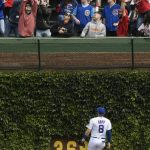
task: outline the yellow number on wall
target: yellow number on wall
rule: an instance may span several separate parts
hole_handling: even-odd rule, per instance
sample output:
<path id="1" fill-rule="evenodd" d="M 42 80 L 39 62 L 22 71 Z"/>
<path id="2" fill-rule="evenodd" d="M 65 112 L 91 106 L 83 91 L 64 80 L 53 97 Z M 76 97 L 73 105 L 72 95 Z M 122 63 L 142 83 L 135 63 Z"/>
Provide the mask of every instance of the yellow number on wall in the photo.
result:
<path id="1" fill-rule="evenodd" d="M 76 147 L 77 145 L 75 141 L 69 141 L 67 144 L 67 150 L 76 150 Z"/>
<path id="2" fill-rule="evenodd" d="M 56 150 L 63 150 L 63 145 L 61 141 L 55 141 L 54 146 L 55 149 L 56 147 Z"/>
<path id="3" fill-rule="evenodd" d="M 85 146 L 79 146 L 79 150 L 87 150 L 88 144 L 87 142 L 84 142 Z"/>

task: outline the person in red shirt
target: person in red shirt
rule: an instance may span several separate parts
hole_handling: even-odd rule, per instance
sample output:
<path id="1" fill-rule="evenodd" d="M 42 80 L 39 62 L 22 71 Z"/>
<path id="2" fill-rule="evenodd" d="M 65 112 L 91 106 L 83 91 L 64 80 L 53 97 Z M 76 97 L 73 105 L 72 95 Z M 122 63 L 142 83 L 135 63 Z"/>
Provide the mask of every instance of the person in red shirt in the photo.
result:
<path id="1" fill-rule="evenodd" d="M 121 37 L 128 36 L 128 32 L 129 20 L 128 13 L 126 9 L 124 8 L 123 8 L 119 10 L 119 19 L 120 17 L 117 30 L 117 36 L 123 36 Z"/>
<path id="2" fill-rule="evenodd" d="M 32 37 L 34 36 L 35 26 L 36 24 L 35 20 L 36 22 L 36 17 L 38 5 L 38 0 L 22 0 L 21 6 L 20 9 L 20 15 L 19 19 L 18 28 L 19 36 L 22 37 Z"/>
<path id="3" fill-rule="evenodd" d="M 14 0 L 5 0 L 5 5 L 4 12 L 5 18 L 7 16 L 9 19 L 9 12 L 13 5 Z"/>
<path id="4" fill-rule="evenodd" d="M 138 10 L 138 12 L 143 14 L 144 13 L 148 11 L 150 11 L 150 0 L 135 0 L 136 6 Z"/>
<path id="5" fill-rule="evenodd" d="M 136 5 L 136 7 L 138 11 L 139 14 L 137 24 L 137 28 L 139 28 L 139 26 L 143 23 L 144 19 L 144 15 L 150 11 L 150 0 L 134 0 Z"/>

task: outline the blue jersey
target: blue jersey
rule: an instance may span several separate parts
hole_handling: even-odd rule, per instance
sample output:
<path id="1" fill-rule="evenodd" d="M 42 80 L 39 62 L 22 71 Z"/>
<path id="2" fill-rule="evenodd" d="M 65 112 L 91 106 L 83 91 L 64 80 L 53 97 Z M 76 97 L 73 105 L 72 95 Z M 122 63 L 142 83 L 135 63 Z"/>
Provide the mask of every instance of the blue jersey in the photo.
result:
<path id="1" fill-rule="evenodd" d="M 76 27 L 82 30 L 88 22 L 90 22 L 94 14 L 94 10 L 93 6 L 89 5 L 85 6 L 81 4 L 80 4 L 75 8 L 73 13 L 80 22 L 80 25 L 76 25 Z"/>
<path id="2" fill-rule="evenodd" d="M 4 19 L 4 15 L 3 11 L 4 7 L 4 2 L 1 0 L 0 1 L 0 19 Z"/>
<path id="3" fill-rule="evenodd" d="M 74 9 L 78 4 L 79 3 L 75 0 L 71 0 L 73 1 L 65 5 L 64 2 L 66 0 L 62 0 L 61 3 L 61 9 L 62 7 L 61 14 L 65 15 L 63 14 L 67 13 L 71 13 L 72 14 Z"/>
<path id="4" fill-rule="evenodd" d="M 111 7 L 108 5 L 105 6 L 103 12 L 103 18 L 105 18 L 105 23 L 107 32 L 108 31 L 116 31 L 117 30 L 117 26 L 114 26 L 113 24 L 118 22 L 119 21 L 118 10 L 122 8 L 119 6 L 121 5 L 115 4 Z"/>

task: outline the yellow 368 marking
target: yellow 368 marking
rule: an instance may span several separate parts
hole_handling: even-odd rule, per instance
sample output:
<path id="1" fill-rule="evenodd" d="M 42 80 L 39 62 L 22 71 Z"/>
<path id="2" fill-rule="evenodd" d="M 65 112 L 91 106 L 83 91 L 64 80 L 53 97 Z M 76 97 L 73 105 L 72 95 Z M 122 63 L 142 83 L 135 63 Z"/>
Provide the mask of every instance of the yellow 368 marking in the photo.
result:
<path id="1" fill-rule="evenodd" d="M 69 141 L 67 144 L 67 150 L 76 150 L 76 147 L 77 145 L 75 141 Z"/>
<path id="2" fill-rule="evenodd" d="M 79 150 L 87 150 L 88 144 L 87 142 L 84 142 L 85 146 L 79 146 Z"/>
<path id="3" fill-rule="evenodd" d="M 88 144 L 86 141 L 83 146 L 78 145 L 78 143 L 77 142 L 72 140 L 68 141 L 62 140 L 63 141 L 59 140 L 56 140 L 56 142 L 55 140 L 51 149 L 52 150 L 87 150 L 87 146 Z"/>
<path id="4" fill-rule="evenodd" d="M 54 146 L 55 149 L 58 150 L 63 150 L 63 145 L 61 141 L 55 141 Z"/>

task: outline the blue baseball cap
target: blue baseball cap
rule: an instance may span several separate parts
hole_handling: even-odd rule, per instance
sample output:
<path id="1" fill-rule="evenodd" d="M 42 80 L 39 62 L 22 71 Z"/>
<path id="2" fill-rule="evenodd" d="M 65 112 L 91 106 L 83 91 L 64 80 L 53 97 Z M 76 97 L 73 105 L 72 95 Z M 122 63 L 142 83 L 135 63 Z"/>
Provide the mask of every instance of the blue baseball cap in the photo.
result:
<path id="1" fill-rule="evenodd" d="M 98 113 L 101 114 L 105 114 L 105 108 L 103 107 L 98 107 L 97 110 Z"/>

